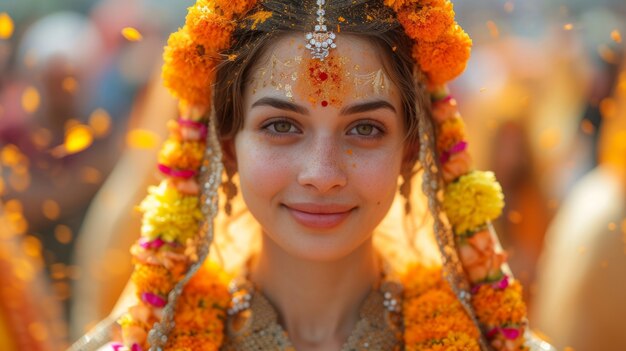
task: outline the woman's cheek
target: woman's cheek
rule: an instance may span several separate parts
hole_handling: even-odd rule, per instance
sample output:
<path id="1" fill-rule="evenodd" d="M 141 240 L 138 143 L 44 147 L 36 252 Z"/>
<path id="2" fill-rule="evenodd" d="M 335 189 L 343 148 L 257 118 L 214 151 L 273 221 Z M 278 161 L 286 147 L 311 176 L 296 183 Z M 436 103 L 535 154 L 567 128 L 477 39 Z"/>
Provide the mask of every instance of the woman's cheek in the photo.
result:
<path id="1" fill-rule="evenodd" d="M 291 173 L 289 157 L 289 153 L 281 152 L 281 148 L 269 146 L 263 143 L 262 137 L 256 136 L 243 138 L 236 144 L 237 149 L 247 151 L 238 153 L 238 169 L 240 176 L 241 185 L 244 192 L 249 191 L 258 195 L 262 195 L 272 196 L 286 186 Z"/>
<path id="2" fill-rule="evenodd" d="M 372 196 L 379 197 L 381 201 L 390 198 L 389 194 L 394 193 L 397 186 L 397 181 L 399 174 L 401 160 L 392 153 L 381 152 L 376 154 L 369 153 L 365 153 L 361 156 L 359 155 L 351 161 L 352 178 L 354 182 L 358 182 L 358 188 L 366 191 Z"/>

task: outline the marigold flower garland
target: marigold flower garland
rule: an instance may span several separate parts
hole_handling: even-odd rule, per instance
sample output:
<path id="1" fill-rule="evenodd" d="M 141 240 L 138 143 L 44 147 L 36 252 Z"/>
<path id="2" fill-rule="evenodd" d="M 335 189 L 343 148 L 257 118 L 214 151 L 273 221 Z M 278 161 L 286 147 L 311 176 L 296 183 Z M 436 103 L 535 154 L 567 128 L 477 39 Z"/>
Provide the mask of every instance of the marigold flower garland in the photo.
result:
<path id="1" fill-rule="evenodd" d="M 199 200 L 199 186 L 197 178 L 203 159 L 207 129 L 205 115 L 211 104 L 211 86 L 214 80 L 216 64 L 221 60 L 220 51 L 230 46 L 232 33 L 235 27 L 235 19 L 243 14 L 254 5 L 255 1 L 198 0 L 189 10 L 184 26 L 170 36 L 164 55 L 163 77 L 165 86 L 180 100 L 181 118 L 169 123 L 170 136 L 163 145 L 158 158 L 158 168 L 165 178 L 158 186 L 149 188 L 148 195 L 138 207 L 143 214 L 140 240 L 130 249 L 136 266 L 131 278 L 135 285 L 139 302 L 118 321 L 122 328 L 123 346 L 132 351 L 147 350 L 147 334 L 154 322 L 159 321 L 169 293 L 196 259 L 194 241 L 202 216 Z M 214 267 L 199 271 L 186 286 L 180 300 L 176 306 L 175 327 L 167 342 L 167 349 L 180 350 L 218 350 L 222 343 L 226 307 L 230 301 L 223 274 Z"/>
<path id="2" fill-rule="evenodd" d="M 456 107 L 456 101 L 449 96 L 443 87 L 433 92 L 433 114 L 437 127 L 437 145 L 444 180 L 446 184 L 443 206 L 457 239 L 457 250 L 464 267 L 473 285 L 472 304 L 482 328 L 491 344 L 496 350 L 525 350 L 523 333 L 526 327 L 526 308 L 522 298 L 521 285 L 502 272 L 502 266 L 506 260 L 506 253 L 496 251 L 496 240 L 489 229 L 490 223 L 501 215 L 504 204 L 502 190 L 493 173 L 474 170 L 469 156 L 463 123 Z"/>

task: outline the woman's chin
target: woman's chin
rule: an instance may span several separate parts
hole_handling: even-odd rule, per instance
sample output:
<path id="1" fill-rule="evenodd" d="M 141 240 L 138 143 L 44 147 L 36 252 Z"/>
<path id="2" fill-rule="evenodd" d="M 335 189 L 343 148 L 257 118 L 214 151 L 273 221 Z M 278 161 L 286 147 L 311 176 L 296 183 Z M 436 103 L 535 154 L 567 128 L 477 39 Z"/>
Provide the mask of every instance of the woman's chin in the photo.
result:
<path id="1" fill-rule="evenodd" d="M 272 239 L 278 247 L 291 256 L 303 260 L 321 262 L 332 262 L 341 260 L 349 256 L 354 252 L 359 249 L 369 236 L 362 238 L 353 238 L 342 237 L 347 232 L 331 231 L 326 230 L 322 232 L 314 231 L 301 231 L 294 235 L 292 230 L 292 235 L 288 238 L 280 238 Z"/>

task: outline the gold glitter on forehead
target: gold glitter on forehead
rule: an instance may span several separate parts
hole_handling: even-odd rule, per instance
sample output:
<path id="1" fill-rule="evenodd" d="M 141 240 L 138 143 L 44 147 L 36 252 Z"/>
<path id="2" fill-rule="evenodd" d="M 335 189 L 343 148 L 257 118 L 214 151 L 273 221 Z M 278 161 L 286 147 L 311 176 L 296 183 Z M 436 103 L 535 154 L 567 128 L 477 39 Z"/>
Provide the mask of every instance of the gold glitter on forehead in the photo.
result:
<path id="1" fill-rule="evenodd" d="M 347 97 L 351 96 L 356 99 L 364 98 L 373 92 L 378 95 L 388 92 L 391 82 L 385 71 L 381 68 L 375 71 L 366 73 L 360 73 L 362 67 L 358 64 L 349 65 L 349 58 L 335 54 L 331 55 L 324 61 L 298 56 L 282 61 L 277 55 L 272 54 L 266 64 L 258 69 L 253 76 L 250 82 L 253 95 L 260 89 L 270 86 L 275 90 L 283 92 L 286 98 L 294 102 L 296 93 L 314 105 L 318 104 L 324 107 L 331 105 L 337 107 L 342 105 Z"/>
<path id="2" fill-rule="evenodd" d="M 376 71 L 366 74 L 354 74 L 355 98 L 364 98 L 367 94 L 365 89 L 359 89 L 359 87 L 363 88 L 370 87 L 376 95 L 380 95 L 389 91 L 389 79 L 385 71 L 381 68 Z"/>
<path id="3" fill-rule="evenodd" d="M 298 76 L 296 68 L 300 66 L 302 60 L 302 56 L 297 56 L 292 59 L 284 61 L 281 60 L 273 53 L 266 66 L 260 67 L 251 80 L 252 91 L 254 95 L 258 90 L 267 87 L 268 85 L 273 87 L 278 91 L 283 91 L 286 97 L 293 101 L 294 99 L 292 84 L 286 82 L 297 82 Z"/>

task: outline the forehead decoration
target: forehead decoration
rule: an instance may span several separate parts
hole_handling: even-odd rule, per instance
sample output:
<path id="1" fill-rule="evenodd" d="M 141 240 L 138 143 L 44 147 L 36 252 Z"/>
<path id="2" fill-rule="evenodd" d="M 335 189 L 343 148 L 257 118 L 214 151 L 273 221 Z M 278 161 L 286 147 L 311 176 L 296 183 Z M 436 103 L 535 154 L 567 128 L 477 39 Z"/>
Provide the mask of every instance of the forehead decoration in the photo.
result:
<path id="1" fill-rule="evenodd" d="M 252 92 L 254 95 L 258 89 L 265 88 L 270 84 L 276 91 L 283 91 L 286 97 L 294 102 L 293 87 L 298 78 L 297 68 L 302 64 L 302 56 L 297 56 L 292 59 L 284 61 L 281 60 L 273 53 L 267 65 L 263 67 L 260 67 L 251 80 Z"/>
<path id="2" fill-rule="evenodd" d="M 271 86 L 274 90 L 282 92 L 290 101 L 295 102 L 295 92 L 313 105 L 328 106 L 341 106 L 350 95 L 355 99 L 364 98 L 371 94 L 380 95 L 388 92 L 391 82 L 389 77 L 382 68 L 366 73 L 361 73 L 362 67 L 358 64 L 352 65 L 349 58 L 333 53 L 324 61 L 312 58 L 305 59 L 301 56 L 296 56 L 282 61 L 274 52 L 270 57 L 266 65 L 259 67 L 253 75 L 250 84 L 252 94 L 256 94 L 258 90 Z"/>
<path id="3" fill-rule="evenodd" d="M 170 36 L 164 52 L 163 80 L 165 85 L 173 95 L 186 105 L 202 106 L 204 110 L 210 111 L 213 81 L 218 64 L 225 59 L 237 58 L 237 54 L 226 56 L 221 53 L 232 44 L 232 36 L 237 26 L 254 31 L 266 22 L 275 20 L 276 14 L 263 7 L 263 3 L 255 0 L 198 0 L 190 8 L 184 26 Z M 453 8 L 450 0 L 383 0 L 384 5 L 395 13 L 395 20 L 401 24 L 409 38 L 413 40 L 412 55 L 432 93 L 440 90 L 444 84 L 458 76 L 464 69 L 470 55 L 471 39 L 455 21 Z M 312 31 L 305 34 L 306 46 L 314 58 L 324 61 L 330 54 L 331 49 L 336 48 L 335 40 L 337 36 L 329 29 L 325 0 L 317 0 L 317 23 Z M 368 13 L 367 18 L 352 20 L 339 16 L 337 20 L 345 27 L 351 22 L 385 20 L 384 15 L 374 12 Z M 193 119 L 199 118 L 185 115 Z"/>
<path id="4" fill-rule="evenodd" d="M 310 32 L 305 35 L 307 41 L 306 48 L 310 50 L 313 58 L 319 59 L 321 61 L 328 57 L 331 48 L 336 48 L 336 44 L 334 42 L 336 35 L 332 31 L 328 31 L 325 22 L 325 11 L 323 7 L 325 4 L 325 0 L 317 0 L 318 8 L 316 12 L 317 16 L 317 24 L 315 25 L 314 32 Z"/>
<path id="5" fill-rule="evenodd" d="M 304 64 L 300 65 L 300 76 L 304 78 L 298 81 L 297 88 L 300 96 L 306 96 L 309 101 L 312 105 L 321 104 L 322 107 L 333 106 L 341 106 L 345 97 L 351 93 L 353 87 L 349 84 L 346 84 L 350 75 L 345 69 L 347 58 L 333 54 L 329 56 L 324 60 L 319 60 L 314 58 L 310 59 Z"/>
<path id="6" fill-rule="evenodd" d="M 380 95 L 389 91 L 389 85 L 390 83 L 389 78 L 384 70 L 381 68 L 373 72 L 362 74 L 358 73 L 360 69 L 360 65 L 355 65 L 354 69 L 356 72 L 354 78 L 354 84 L 355 88 L 362 87 L 372 88 L 373 94 Z M 366 93 L 361 89 L 355 89 L 355 98 L 364 98 Z"/>

